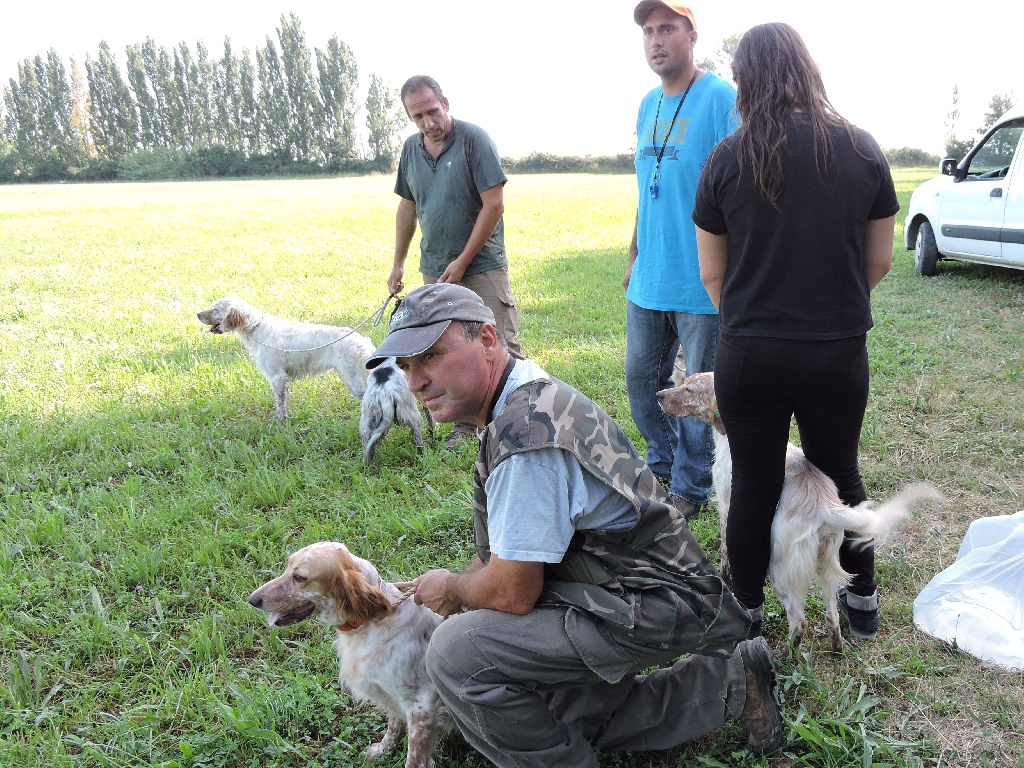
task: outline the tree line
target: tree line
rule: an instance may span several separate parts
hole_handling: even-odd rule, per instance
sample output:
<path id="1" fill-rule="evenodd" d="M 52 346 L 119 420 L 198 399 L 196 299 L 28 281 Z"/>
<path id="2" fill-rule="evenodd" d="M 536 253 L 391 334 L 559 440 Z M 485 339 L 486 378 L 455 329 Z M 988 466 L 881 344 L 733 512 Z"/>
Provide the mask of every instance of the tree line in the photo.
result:
<path id="1" fill-rule="evenodd" d="M 106 41 L 101 42 L 96 57 L 87 54 L 84 65 L 72 58 L 68 70 L 55 50 L 19 62 L 17 75 L 4 87 L 0 115 L 0 181 L 33 181 L 162 178 L 390 170 L 397 158 L 401 132 L 407 120 L 396 94 L 376 75 L 371 75 L 365 102 L 366 147 L 359 139 L 358 67 L 351 49 L 335 35 L 321 48 L 310 50 L 297 15 L 281 16 L 276 38 L 268 35 L 262 47 L 237 51 L 226 36 L 221 55 L 213 55 L 201 41 L 192 48 L 184 42 L 169 50 L 151 40 L 127 46 L 123 69 Z"/>
<path id="2" fill-rule="evenodd" d="M 297 15 L 281 15 L 280 26 L 259 48 L 237 52 L 227 36 L 218 57 L 200 41 L 192 48 L 184 42 L 169 50 L 151 40 L 126 46 L 123 70 L 106 40 L 101 42 L 95 58 L 87 54 L 84 64 L 71 58 L 69 70 L 55 50 L 18 63 L 17 75 L 4 87 L 0 107 L 0 182 L 168 178 L 385 171 L 393 169 L 406 117 L 396 93 L 373 73 L 363 105 L 358 102 L 358 68 L 352 50 L 335 35 L 321 48 L 310 50 Z M 562 157 L 536 153 L 518 160 L 503 158 L 510 172 L 630 172 L 632 156 Z M 958 90 L 953 88 L 953 107 L 947 118 L 946 156 L 962 157 L 974 140 L 957 138 Z M 726 74 L 740 35 L 723 38 L 713 54 L 698 63 L 702 68 Z M 906 147 L 884 151 L 892 165 L 933 165 L 939 158 L 922 150 Z M 993 96 L 980 135 L 1011 105 L 1012 95 Z M 358 120 L 364 108 L 366 145 L 361 144 Z"/>

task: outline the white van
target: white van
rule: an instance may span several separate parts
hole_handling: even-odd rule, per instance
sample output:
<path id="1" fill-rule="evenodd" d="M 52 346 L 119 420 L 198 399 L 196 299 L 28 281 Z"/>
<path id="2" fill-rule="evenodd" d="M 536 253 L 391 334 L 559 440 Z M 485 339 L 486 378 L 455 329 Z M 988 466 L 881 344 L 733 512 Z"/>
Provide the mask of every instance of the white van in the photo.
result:
<path id="1" fill-rule="evenodd" d="M 906 248 L 915 252 L 915 268 L 920 275 L 934 276 L 939 259 L 952 259 L 1024 269 L 1024 112 L 1024 106 L 1018 106 L 1005 113 L 959 164 L 953 157 L 942 160 L 941 175 L 920 185 L 912 194 L 905 222 L 904 240 Z"/>

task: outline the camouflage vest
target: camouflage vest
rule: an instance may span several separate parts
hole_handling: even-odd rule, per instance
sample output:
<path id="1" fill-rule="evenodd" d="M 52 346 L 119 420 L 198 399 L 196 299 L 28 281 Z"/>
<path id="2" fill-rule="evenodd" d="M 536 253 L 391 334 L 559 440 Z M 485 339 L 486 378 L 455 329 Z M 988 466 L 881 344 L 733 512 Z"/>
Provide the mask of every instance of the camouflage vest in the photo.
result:
<path id="1" fill-rule="evenodd" d="M 567 605 L 600 619 L 607 632 L 651 648 L 723 656 L 731 653 L 749 623 L 749 617 L 719 577 L 677 509 L 668 503 L 664 490 L 623 431 L 599 406 L 570 386 L 553 378 L 529 382 L 512 391 L 502 410 L 484 431 L 474 474 L 474 529 L 477 552 L 483 562 L 490 560 L 485 483 L 492 470 L 510 455 L 552 446 L 573 453 L 585 470 L 630 501 L 636 513 L 636 524 L 628 530 L 576 532 L 561 563 L 545 565 L 545 586 L 537 605 Z"/>

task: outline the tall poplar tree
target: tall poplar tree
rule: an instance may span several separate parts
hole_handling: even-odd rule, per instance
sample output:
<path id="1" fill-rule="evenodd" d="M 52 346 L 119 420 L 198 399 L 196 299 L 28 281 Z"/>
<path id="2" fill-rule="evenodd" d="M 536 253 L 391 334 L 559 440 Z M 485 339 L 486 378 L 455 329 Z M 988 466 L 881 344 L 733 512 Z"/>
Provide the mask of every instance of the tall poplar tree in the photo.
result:
<path id="1" fill-rule="evenodd" d="M 173 76 L 175 105 L 180 120 L 181 142 L 182 148 L 192 150 L 201 139 L 203 116 L 193 89 L 195 78 L 196 63 L 187 43 L 183 41 L 174 50 Z"/>
<path id="2" fill-rule="evenodd" d="M 42 86 L 39 80 L 39 68 L 35 67 L 29 58 L 18 63 L 18 78 L 10 80 L 5 96 L 12 125 L 13 138 L 17 143 L 19 152 L 24 158 L 39 159 L 45 154 L 46 142 L 41 123 L 43 108 Z"/>
<path id="3" fill-rule="evenodd" d="M 277 30 L 281 51 L 281 67 L 286 96 L 287 114 L 287 147 L 293 159 L 309 163 L 322 162 L 323 157 L 320 140 L 323 123 L 323 107 L 319 100 L 317 85 L 313 73 L 311 56 L 299 18 L 292 12 L 287 16 L 281 15 L 281 27 Z"/>
<path id="4" fill-rule="evenodd" d="M 148 78 L 142 45 L 133 44 L 126 47 L 126 78 L 138 108 L 139 120 L 139 139 L 143 148 L 148 149 L 166 145 L 166 132 L 156 99 L 155 93 Z"/>
<path id="5" fill-rule="evenodd" d="M 7 101 L 10 88 L 5 86 L 3 92 L 3 98 L 0 98 L 0 181 L 7 181 L 16 178 L 18 166 L 15 142 L 12 137 L 12 121 L 8 110 Z"/>
<path id="6" fill-rule="evenodd" d="M 214 61 L 210 56 L 208 50 L 202 40 L 196 43 L 196 57 L 193 65 L 189 72 L 189 95 L 192 108 L 192 132 L 193 146 L 207 147 L 214 143 L 216 132 L 214 126 L 216 110 L 214 103 Z"/>
<path id="7" fill-rule="evenodd" d="M 369 131 L 368 142 L 372 160 L 381 167 L 391 168 L 398 156 L 400 136 L 404 118 L 397 92 L 387 87 L 383 80 L 377 74 L 371 74 L 366 103 L 367 114 L 366 123 Z"/>
<path id="8" fill-rule="evenodd" d="M 167 91 L 169 133 L 171 137 L 172 148 L 182 150 L 190 149 L 194 143 L 191 132 L 192 112 L 188 87 L 187 69 L 192 65 L 191 56 L 186 45 L 181 47 L 175 47 L 171 53 L 170 70 Z"/>
<path id="9" fill-rule="evenodd" d="M 43 131 L 57 162 L 63 166 L 63 170 L 83 165 L 86 157 L 85 147 L 74 125 L 74 94 L 64 65 L 56 51 L 51 48 L 48 52 L 45 64 L 37 57 L 37 67 L 41 65 L 45 75 L 43 96 L 44 102 Z"/>
<path id="10" fill-rule="evenodd" d="M 358 103 L 356 97 L 358 86 L 358 70 L 352 50 L 335 35 L 328 40 L 326 52 L 316 48 L 320 96 L 323 107 L 323 121 L 322 136 L 325 159 L 328 166 L 335 166 L 357 158 L 357 134 L 356 119 L 358 111 Z"/>
<path id="11" fill-rule="evenodd" d="M 154 115 L 152 119 L 157 145 L 170 149 L 181 148 L 176 142 L 172 127 L 171 104 L 171 95 L 174 87 L 171 57 L 166 49 L 158 46 L 150 37 L 141 46 L 142 67 L 152 92 Z"/>
<path id="12" fill-rule="evenodd" d="M 240 102 L 239 127 L 241 138 L 241 149 L 247 158 L 264 151 L 264 136 L 259 107 L 256 72 L 249 49 L 243 49 L 239 62 L 239 98 Z"/>
<path id="13" fill-rule="evenodd" d="M 214 99 L 216 110 L 215 132 L 218 142 L 227 148 L 236 151 L 242 151 L 242 101 L 240 89 L 240 67 L 238 58 L 234 55 L 230 39 L 226 37 L 224 41 L 224 53 L 214 70 Z"/>
<path id="14" fill-rule="evenodd" d="M 106 41 L 101 41 L 96 61 L 87 56 L 86 65 L 92 105 L 93 127 L 98 152 L 109 159 L 118 160 L 138 148 L 138 120 L 131 94 L 109 45 Z"/>
<path id="15" fill-rule="evenodd" d="M 289 154 L 288 128 L 288 102 L 284 74 L 274 41 L 268 36 L 264 47 L 257 50 L 256 56 L 259 85 L 258 112 L 261 128 L 263 153 L 271 154 L 292 160 L 296 159 Z"/>
<path id="16" fill-rule="evenodd" d="M 80 63 L 72 56 L 71 61 L 72 93 L 73 104 L 71 121 L 73 128 L 78 136 L 87 158 L 95 158 L 97 154 L 95 143 L 92 136 L 91 119 L 92 110 L 87 77 Z"/>

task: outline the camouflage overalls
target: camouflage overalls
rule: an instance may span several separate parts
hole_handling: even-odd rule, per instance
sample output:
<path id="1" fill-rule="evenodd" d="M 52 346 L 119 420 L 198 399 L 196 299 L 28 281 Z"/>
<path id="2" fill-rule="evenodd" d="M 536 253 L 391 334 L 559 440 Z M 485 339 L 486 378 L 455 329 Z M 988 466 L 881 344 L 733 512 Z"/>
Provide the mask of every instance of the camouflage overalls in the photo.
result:
<path id="1" fill-rule="evenodd" d="M 498 766 L 597 766 L 592 746 L 608 751 L 638 751 L 668 748 L 710 732 L 741 711 L 745 690 L 742 662 L 733 651 L 748 631 L 749 617 L 720 580 L 676 509 L 666 503 L 665 493 L 621 429 L 599 407 L 572 387 L 553 379 L 540 379 L 516 388 L 485 431 L 475 473 L 474 523 L 478 554 L 485 563 L 489 558 L 485 481 L 495 466 L 514 453 L 552 447 L 571 452 L 586 470 L 630 501 L 636 512 L 637 524 L 627 532 L 578 531 L 561 563 L 545 565 L 545 588 L 534 610 L 523 616 L 481 609 L 450 617 L 434 634 L 427 663 L 441 694 L 468 741 Z M 647 676 L 635 676 L 640 670 L 668 662 L 685 653 L 699 654 Z M 523 510 L 523 524 L 545 511 Z"/>

